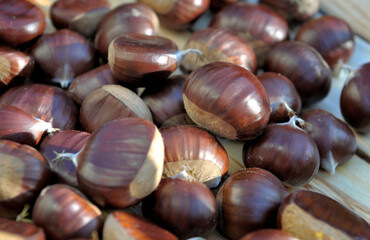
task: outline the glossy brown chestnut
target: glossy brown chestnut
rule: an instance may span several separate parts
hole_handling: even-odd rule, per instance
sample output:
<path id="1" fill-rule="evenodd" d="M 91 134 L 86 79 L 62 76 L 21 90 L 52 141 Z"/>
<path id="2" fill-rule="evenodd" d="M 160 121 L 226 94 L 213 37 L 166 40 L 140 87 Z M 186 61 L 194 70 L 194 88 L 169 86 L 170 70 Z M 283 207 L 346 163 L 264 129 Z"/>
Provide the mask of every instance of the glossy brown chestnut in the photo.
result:
<path id="1" fill-rule="evenodd" d="M 96 60 L 95 57 L 95 51 L 92 45 L 84 37 L 77 33 L 67 29 L 63 29 L 52 33 L 43 35 L 31 48 L 30 53 L 34 58 L 38 65 L 46 75 L 44 79 L 46 82 L 57 84 L 64 88 L 68 87 L 74 77 L 86 72 L 93 68 Z"/>
<path id="2" fill-rule="evenodd" d="M 187 113 L 181 113 L 183 114 L 179 114 L 165 121 L 161 126 L 162 127 L 172 126 L 179 125 L 196 125 L 191 119 L 188 115 Z"/>
<path id="3" fill-rule="evenodd" d="M 300 97 L 293 83 L 288 78 L 281 74 L 269 72 L 265 72 L 257 76 L 266 90 L 270 102 L 271 112 L 269 123 L 284 122 L 288 121 L 294 114 L 299 114 L 301 109 L 302 102 Z"/>
<path id="4" fill-rule="evenodd" d="M 43 229 L 36 226 L 32 224 L 24 222 L 19 222 L 11 220 L 5 219 L 0 218 L 0 239 L 7 240 L 12 240 L 10 239 L 19 240 L 46 240 L 46 237 L 44 232 Z"/>
<path id="5" fill-rule="evenodd" d="M 110 214 L 109 214 L 104 224 L 103 233 L 103 240 L 119 240 L 123 239 L 138 240 L 177 240 L 176 236 L 166 230 L 159 227 L 143 218 L 136 216 L 132 214 L 120 211 L 116 211 Z"/>
<path id="6" fill-rule="evenodd" d="M 181 68 L 186 72 L 191 72 L 204 65 L 213 62 L 230 62 L 245 68 L 255 74 L 257 70 L 257 60 L 252 48 L 240 37 L 236 34 L 221 28 L 207 28 L 195 32 L 188 40 L 183 49 L 198 49 L 203 53 L 200 56 L 196 53 L 190 53 L 185 56 L 181 63 Z"/>
<path id="7" fill-rule="evenodd" d="M 102 18 L 107 14 L 109 10 L 110 4 L 108 0 L 57 0 L 50 8 L 50 16 L 54 26 L 58 29 L 68 28 L 77 32 L 87 37 L 92 36 L 96 31 Z"/>
<path id="8" fill-rule="evenodd" d="M 325 110 L 318 109 L 316 110 L 311 110 L 305 113 L 302 117 L 307 124 L 305 124 L 305 129 L 314 140 L 318 148 L 320 155 L 320 167 L 334 175 L 336 167 L 340 164 L 350 160 L 355 153 L 356 149 L 356 139 L 354 134 L 348 125 L 344 122 Z"/>
<path id="9" fill-rule="evenodd" d="M 283 74 L 292 81 L 300 95 L 303 105 L 307 105 L 315 103 L 323 99 L 328 94 L 331 84 L 331 72 L 329 66 L 319 53 L 315 49 L 304 43 L 295 41 L 278 43 L 269 53 L 266 59 L 265 66 L 266 70 Z"/>
<path id="10" fill-rule="evenodd" d="M 210 8 L 217 11 L 217 10 L 221 9 L 227 5 L 238 1 L 239 0 L 211 0 Z"/>
<path id="11" fill-rule="evenodd" d="M 89 238 L 94 231 L 99 231 L 103 223 L 103 219 L 101 211 L 96 206 L 90 202 L 77 190 L 69 186 L 60 184 L 56 184 L 47 187 L 43 189 L 34 206 L 33 211 L 32 218 L 35 224 L 43 228 L 47 235 L 56 240 L 64 240 L 69 238 L 82 237 Z"/>
<path id="12" fill-rule="evenodd" d="M 186 173 L 185 170 L 178 175 L 171 178 L 162 179 L 161 183 L 153 193 L 143 200 L 142 204 L 142 208 L 144 216 L 150 219 L 154 222 L 167 229 L 182 239 L 198 236 L 206 236 L 214 230 L 217 222 L 217 211 L 215 198 L 206 185 L 195 180 Z"/>
<path id="13" fill-rule="evenodd" d="M 78 187 L 76 172 L 77 170 L 75 166 L 72 162 L 68 161 L 59 162 L 53 161 L 56 157 L 55 151 L 57 153 L 67 152 L 68 153 L 76 153 L 80 151 L 85 145 L 90 136 L 90 134 L 86 132 L 82 132 L 74 130 L 65 130 L 56 133 L 52 135 L 48 135 L 42 142 L 40 148 L 40 152 L 45 158 L 49 163 L 50 166 L 60 182 L 70 185 L 74 187 Z"/>
<path id="14" fill-rule="evenodd" d="M 310 136 L 309 134 L 297 126 L 295 115 L 289 122 L 281 123 L 269 124 L 261 135 L 256 138 L 255 140 L 245 143 L 243 149 L 243 162 L 246 167 L 257 167 L 265 169 L 271 172 L 283 182 L 288 185 L 293 186 L 300 186 L 307 183 L 317 174 L 320 163 L 320 155 L 314 140 Z"/>
<path id="15" fill-rule="evenodd" d="M 293 236 L 302 240 L 321 239 L 370 239 L 370 225 L 360 217 L 339 203 L 332 199 L 319 193 L 303 190 L 296 190 L 286 197 L 280 206 L 277 219 L 279 228 Z"/>
<path id="16" fill-rule="evenodd" d="M 80 115 L 80 121 L 82 126 L 86 131 L 91 132 L 96 130 L 106 123 L 112 120 L 127 117 L 140 117 L 152 121 L 152 117 L 149 109 L 142 99 L 136 94 L 130 90 L 119 85 L 104 85 L 91 93 L 85 98 L 81 106 Z"/>
<path id="17" fill-rule="evenodd" d="M 296 36 L 295 40 L 304 42 L 316 49 L 322 56 L 332 69 L 337 69 L 351 57 L 354 49 L 354 35 L 349 25 L 343 20 L 333 16 L 323 16 L 316 19 L 311 20 L 303 25 L 299 30 Z"/>
<path id="18" fill-rule="evenodd" d="M 12 141 L 4 140 L 0 140 L 0 217 L 13 218 L 19 214 L 23 208 L 25 204 L 28 204 L 34 200 L 42 189 L 48 182 L 50 174 L 49 166 L 41 154 L 35 149 L 27 145 L 22 145 Z"/>
<path id="19" fill-rule="evenodd" d="M 7 45 L 14 47 L 19 45 L 30 41 L 41 35 L 44 31 L 46 25 L 44 13 L 36 6 L 28 1 L 24 0 L 14 0 L 10 1 L 6 0 L 2 0 L 0 3 L 0 40 Z"/>
<path id="20" fill-rule="evenodd" d="M 348 81 L 343 88 L 341 94 L 340 104 L 341 112 L 345 120 L 353 127 L 360 132 L 366 133 L 370 132 L 370 76 L 370 63 L 366 63 L 360 67 Z"/>
<path id="21" fill-rule="evenodd" d="M 217 194 L 217 204 L 219 213 L 218 226 L 219 230 L 228 238 L 233 240 L 241 238 L 246 234 L 253 231 L 264 228 L 276 227 L 276 214 L 281 203 L 288 192 L 279 180 L 274 175 L 267 171 L 259 168 L 247 168 L 234 173 L 222 186 Z"/>
<path id="22" fill-rule="evenodd" d="M 259 0 L 259 4 L 264 4 L 270 7 L 276 11 L 283 17 L 289 21 L 297 21 L 302 22 L 314 16 L 319 10 L 319 0 L 278 0 L 280 1 L 272 0 Z"/>
<path id="23" fill-rule="evenodd" d="M 4 86 L 13 85 L 20 82 L 32 74 L 34 67 L 34 62 L 33 58 L 26 53 L 21 52 L 4 46 L 0 46 L 0 88 Z"/>
<path id="24" fill-rule="evenodd" d="M 258 65 L 263 66 L 265 58 L 269 50 L 276 44 L 289 38 L 289 30 L 287 22 L 278 14 L 268 7 L 263 5 L 255 5 L 244 2 L 239 2 L 230 4 L 217 13 L 211 23 L 210 27 L 221 27 L 237 34 L 249 43 L 257 57 Z"/>
<path id="25" fill-rule="evenodd" d="M 77 119 L 77 108 L 71 99 L 67 96 L 63 90 L 57 87 L 41 84 L 26 84 L 11 88 L 0 97 L 0 104 L 10 105 L 18 108 L 28 113 L 34 117 L 52 124 L 52 127 L 62 129 L 74 129 Z"/>
<path id="26" fill-rule="evenodd" d="M 297 238 L 293 237 L 290 235 L 289 234 L 277 229 L 264 229 L 262 230 L 258 230 L 250 233 L 241 238 L 240 240 L 300 240 Z"/>
<path id="27" fill-rule="evenodd" d="M 95 38 L 95 47 L 100 53 L 103 58 L 107 60 L 108 54 L 108 49 L 110 42 L 120 35 L 130 33 L 137 33 L 149 35 L 157 35 L 159 32 L 159 21 L 157 16 L 153 10 L 149 7 L 144 4 L 140 3 L 132 3 L 130 4 L 123 4 L 112 10 L 106 15 L 100 24 Z"/>
<path id="28" fill-rule="evenodd" d="M 245 140 L 253 138 L 260 134 L 265 127 L 270 117 L 270 106 L 268 97 L 264 88 L 256 76 L 245 69 L 234 64 L 221 62 L 217 62 L 208 64 L 194 71 L 186 80 L 183 91 L 183 97 L 185 109 L 192 120 L 198 125 L 223 138 Z"/>
<path id="29" fill-rule="evenodd" d="M 219 141 L 212 135 L 206 131 L 195 126 L 187 125 L 180 125 L 176 126 L 161 128 L 160 131 L 164 141 L 165 149 L 164 169 L 162 178 L 171 177 L 178 174 L 185 166 L 188 171 L 190 171 L 195 180 L 202 182 L 210 188 L 216 188 L 228 172 L 229 162 L 228 156 L 226 151 Z"/>

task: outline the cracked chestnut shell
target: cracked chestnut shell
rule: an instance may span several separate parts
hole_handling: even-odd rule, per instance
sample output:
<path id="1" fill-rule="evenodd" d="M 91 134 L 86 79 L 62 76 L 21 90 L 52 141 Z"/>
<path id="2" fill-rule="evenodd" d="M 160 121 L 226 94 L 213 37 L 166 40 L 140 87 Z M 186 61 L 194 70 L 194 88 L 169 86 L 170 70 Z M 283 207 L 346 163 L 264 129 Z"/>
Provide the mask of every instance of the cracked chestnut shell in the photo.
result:
<path id="1" fill-rule="evenodd" d="M 247 140 L 255 137 L 260 134 L 265 127 L 270 117 L 270 105 L 268 97 L 264 88 L 256 76 L 247 70 L 234 64 L 222 62 L 215 62 L 203 66 L 190 74 L 186 80 L 183 90 L 183 97 L 185 109 L 192 120 L 198 125 L 221 137 L 234 140 Z"/>
<path id="2" fill-rule="evenodd" d="M 38 227 L 33 224 L 24 222 L 19 222 L 12 220 L 4 219 L 0 218 L 0 238 L 5 240 L 6 239 L 28 240 L 46 240 L 46 236 L 43 230 L 43 229 Z"/>

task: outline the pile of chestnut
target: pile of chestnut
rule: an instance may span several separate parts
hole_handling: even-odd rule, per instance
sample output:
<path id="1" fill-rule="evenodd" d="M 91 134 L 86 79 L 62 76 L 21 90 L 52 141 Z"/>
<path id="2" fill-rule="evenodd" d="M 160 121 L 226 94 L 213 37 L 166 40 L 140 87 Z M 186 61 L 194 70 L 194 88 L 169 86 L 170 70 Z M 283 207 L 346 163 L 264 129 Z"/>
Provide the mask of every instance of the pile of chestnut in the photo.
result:
<path id="1" fill-rule="evenodd" d="M 318 0 L 261 0 L 257 5 L 234 0 L 144 0 L 111 8 L 108 0 L 58 0 L 50 8 L 50 18 L 57 31 L 45 33 L 46 19 L 43 11 L 27 0 L 0 0 L 0 239 L 74 240 L 183 239 L 208 236 L 216 230 L 228 239 L 256 240 L 261 239 L 370 239 L 370 224 L 339 203 L 321 194 L 292 187 L 304 187 L 317 173 L 320 167 L 334 175 L 337 165 L 349 160 L 356 151 L 356 140 L 352 129 L 364 133 L 370 132 L 370 63 L 352 71 L 341 93 L 341 110 L 346 123 L 327 111 L 306 109 L 326 97 L 330 89 L 333 73 L 341 69 L 353 52 L 354 38 L 350 27 L 341 19 L 330 16 L 312 18 L 318 12 Z M 206 11 L 214 15 L 210 27 L 193 32 L 182 51 L 172 40 L 159 36 L 159 24 L 180 31 L 188 29 Z M 242 158 L 245 167 L 229 176 L 229 156 L 219 139 L 244 142 Z M 290 27 L 302 24 L 292 39 Z"/>

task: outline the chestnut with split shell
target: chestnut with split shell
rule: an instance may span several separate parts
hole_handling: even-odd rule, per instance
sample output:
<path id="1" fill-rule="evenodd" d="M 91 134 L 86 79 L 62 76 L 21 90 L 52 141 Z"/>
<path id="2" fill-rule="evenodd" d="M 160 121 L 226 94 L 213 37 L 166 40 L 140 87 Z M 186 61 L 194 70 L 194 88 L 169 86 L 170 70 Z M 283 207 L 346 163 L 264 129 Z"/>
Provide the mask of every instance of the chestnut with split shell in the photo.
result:
<path id="1" fill-rule="evenodd" d="M 46 240 L 46 236 L 43 230 L 43 229 L 38 227 L 33 224 L 24 222 L 20 222 L 12 220 L 0 218 L 0 238 L 6 240 L 10 239 L 23 240 Z"/>

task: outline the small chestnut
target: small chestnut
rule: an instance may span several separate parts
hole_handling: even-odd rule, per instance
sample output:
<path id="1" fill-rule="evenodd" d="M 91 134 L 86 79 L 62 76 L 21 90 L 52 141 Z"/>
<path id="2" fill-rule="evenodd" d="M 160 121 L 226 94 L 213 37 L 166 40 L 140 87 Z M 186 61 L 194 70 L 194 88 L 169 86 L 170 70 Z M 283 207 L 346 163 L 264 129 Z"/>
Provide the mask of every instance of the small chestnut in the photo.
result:
<path id="1" fill-rule="evenodd" d="M 19 222 L 12 220 L 0 218 L 0 239 L 5 240 L 46 240 L 46 237 L 44 232 L 43 229 L 38 227 L 33 224 L 24 222 Z"/>
<path id="2" fill-rule="evenodd" d="M 297 238 L 293 237 L 287 233 L 277 229 L 261 229 L 263 230 L 259 230 L 249 233 L 240 239 L 241 240 L 300 240 Z"/>

